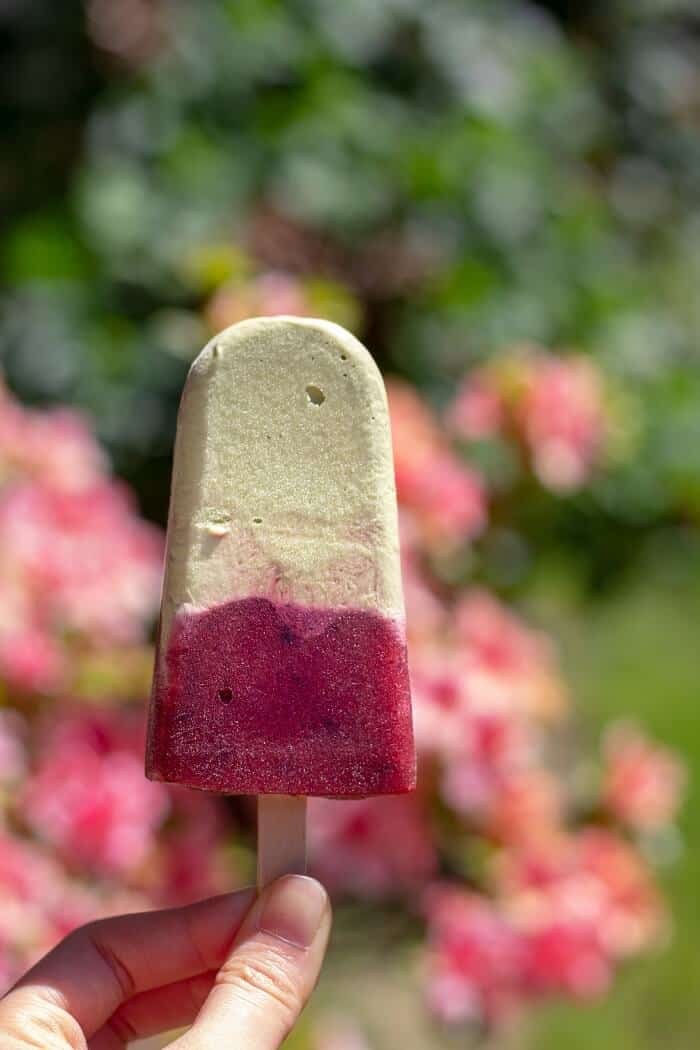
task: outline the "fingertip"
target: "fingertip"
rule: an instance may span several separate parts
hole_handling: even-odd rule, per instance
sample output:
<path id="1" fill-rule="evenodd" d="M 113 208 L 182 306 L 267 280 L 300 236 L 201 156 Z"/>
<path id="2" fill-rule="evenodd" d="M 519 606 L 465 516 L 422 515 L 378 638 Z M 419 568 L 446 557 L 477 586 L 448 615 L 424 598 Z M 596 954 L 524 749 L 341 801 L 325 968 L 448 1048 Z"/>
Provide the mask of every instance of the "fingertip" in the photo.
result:
<path id="1" fill-rule="evenodd" d="M 330 909 L 328 895 L 324 887 L 316 880 L 308 876 L 289 874 L 277 879 L 264 890 L 255 906 L 253 920 L 258 930 L 300 948 L 306 949 L 311 946 L 321 930 L 325 918 Z"/>
<path id="2" fill-rule="evenodd" d="M 224 1031 L 230 1045 L 253 1046 L 265 1050 L 278 1047 L 293 1025 L 316 984 L 327 944 L 331 921 L 331 913 L 327 891 L 314 878 L 288 874 L 278 879 L 264 889 L 246 916 L 234 941 L 230 953 L 218 973 L 216 982 L 188 1037 L 188 1049 L 193 1050 L 221 1044 Z"/>

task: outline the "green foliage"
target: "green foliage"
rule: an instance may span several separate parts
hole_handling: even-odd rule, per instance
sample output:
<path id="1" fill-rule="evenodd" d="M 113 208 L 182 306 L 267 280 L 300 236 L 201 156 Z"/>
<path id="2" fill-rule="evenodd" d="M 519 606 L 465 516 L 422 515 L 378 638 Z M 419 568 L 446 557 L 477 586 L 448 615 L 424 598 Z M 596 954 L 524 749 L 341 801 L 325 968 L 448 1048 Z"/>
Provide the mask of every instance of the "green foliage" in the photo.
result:
<path id="1" fill-rule="evenodd" d="M 634 426 L 613 477 L 602 485 L 588 514 L 590 528 L 627 537 L 662 520 L 696 516 L 700 507 L 698 241 L 700 209 L 696 177 L 700 146 L 694 115 L 700 102 L 699 38 L 691 3 L 614 3 L 561 17 L 525 0 L 433 1 L 246 0 L 154 3 L 140 34 L 111 34 L 95 4 L 86 26 L 93 46 L 76 46 L 82 12 L 68 4 L 62 17 L 48 2 L 6 17 L 14 28 L 16 84 L 10 112 L 16 150 L 3 181 L 16 208 L 2 250 L 5 310 L 0 332 L 0 361 L 24 397 L 69 398 L 94 412 L 119 464 L 144 491 L 144 476 L 168 470 L 164 456 L 170 443 L 176 396 L 189 358 L 207 335 L 202 313 L 214 289 L 249 268 L 287 271 L 316 281 L 315 307 L 339 317 L 367 338 L 383 366 L 422 384 L 440 401 L 466 367 L 508 344 L 529 341 L 595 353 L 623 395 Z M 53 158 L 44 178 L 22 182 L 27 126 L 35 127 L 38 150 Z M 58 69 L 63 87 L 55 93 L 50 71 Z M 567 511 L 564 533 L 575 527 Z"/>

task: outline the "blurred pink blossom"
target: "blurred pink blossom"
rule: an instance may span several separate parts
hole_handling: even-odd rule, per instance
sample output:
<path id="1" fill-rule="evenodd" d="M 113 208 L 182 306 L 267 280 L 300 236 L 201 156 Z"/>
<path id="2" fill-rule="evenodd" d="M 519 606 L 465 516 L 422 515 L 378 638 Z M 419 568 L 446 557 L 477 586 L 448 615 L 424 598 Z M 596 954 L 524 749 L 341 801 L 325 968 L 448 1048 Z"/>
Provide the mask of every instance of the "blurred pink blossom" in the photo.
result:
<path id="1" fill-rule="evenodd" d="M 613 960 L 647 949 L 658 941 L 665 928 L 665 915 L 659 895 L 648 870 L 638 853 L 615 833 L 604 829 L 588 828 L 576 834 L 553 836 L 503 858 L 500 888 L 513 919 L 521 930 L 530 936 L 547 929 L 552 925 L 566 929 L 587 924 L 594 930 L 599 949 Z"/>
<path id="2" fill-rule="evenodd" d="M 591 921 L 571 919 L 562 921 L 555 918 L 532 931 L 522 939 L 524 951 L 522 981 L 524 989 L 530 994 L 547 995 L 567 995 L 579 999 L 590 999 L 599 997 L 608 990 L 613 976 L 613 965 L 602 944 L 598 928 Z"/>
<path id="3" fill-rule="evenodd" d="M 565 708 L 567 698 L 562 684 L 553 644 L 545 635 L 527 627 L 495 597 L 480 589 L 468 590 L 458 601 L 454 613 L 456 639 L 462 647 L 472 680 L 482 693 L 498 693 L 509 698 L 507 705 L 534 718 L 548 719 L 559 716 Z"/>
<path id="4" fill-rule="evenodd" d="M 470 662 L 496 674 L 516 674 L 529 671 L 532 665 L 551 659 L 551 644 L 548 639 L 528 629 L 493 596 L 482 590 L 472 589 L 460 599 L 455 609 L 455 625 L 458 639 L 468 647 Z"/>
<path id="5" fill-rule="evenodd" d="M 483 485 L 477 474 L 458 460 L 452 453 L 444 452 L 432 459 L 423 472 L 418 472 L 404 483 L 403 499 L 419 509 L 427 534 L 433 542 L 456 542 L 478 535 L 484 528 L 486 521 L 486 497 Z"/>
<path id="6" fill-rule="evenodd" d="M 89 487 L 102 478 L 107 471 L 106 459 L 87 422 L 75 411 L 61 408 L 39 411 L 25 408 L 15 401 L 0 379 L 0 484 L 4 485 L 16 478 L 20 480 L 32 479 L 62 490 L 74 490 Z"/>
<path id="7" fill-rule="evenodd" d="M 482 372 L 475 371 L 461 383 L 456 396 L 447 410 L 446 419 L 449 428 L 459 437 L 469 440 L 477 440 L 489 438 L 499 433 L 504 423 L 505 406 L 496 385 L 486 371 Z"/>
<path id="8" fill-rule="evenodd" d="M 561 717 L 565 702 L 555 654 L 547 639 L 526 627 L 489 594 L 477 589 L 465 592 L 449 615 L 432 619 L 435 631 L 414 635 L 409 607 L 410 661 L 416 735 L 420 750 L 441 756 L 445 764 L 442 786 L 444 800 L 458 812 L 488 823 L 499 836 L 509 827 L 517 828 L 520 814 L 535 806 L 539 816 L 559 811 L 559 801 L 551 789 L 551 779 L 535 777 L 534 771 L 542 762 L 541 738 L 543 727 L 552 717 Z"/>
<path id="9" fill-rule="evenodd" d="M 149 864 L 149 888 L 157 901 L 169 905 L 183 903 L 228 891 L 242 879 L 226 847 L 236 830 L 228 817 L 224 798 L 171 785 L 168 789 L 169 801 L 169 818 L 167 828 L 159 830 L 156 856 L 153 865 Z"/>
<path id="10" fill-rule="evenodd" d="M 402 553 L 402 568 L 404 597 L 408 627 L 412 643 L 418 645 L 435 637 L 445 628 L 448 620 L 448 610 L 433 590 L 418 563 L 418 559 L 404 549 Z M 402 522 L 407 520 L 403 515 Z"/>
<path id="11" fill-rule="evenodd" d="M 102 906 L 96 894 L 68 877 L 65 871 L 54 858 L 44 852 L 34 843 L 16 837 L 4 829 L 0 834 L 0 994 L 23 971 L 76 925 L 98 916 Z"/>
<path id="12" fill-rule="evenodd" d="M 310 312 L 302 283 L 292 275 L 277 271 L 269 271 L 245 281 L 235 280 L 218 288 L 207 305 L 206 317 L 212 332 L 218 332 L 235 323 L 252 317 L 282 315 L 304 316 Z"/>
<path id="13" fill-rule="evenodd" d="M 3 634 L 0 629 L 0 668 L 5 679 L 13 686 L 29 692 L 53 692 L 59 689 L 67 669 L 67 665 L 62 647 L 51 635 L 26 623 L 16 633 L 9 629 Z"/>
<path id="14" fill-rule="evenodd" d="M 142 636 L 142 621 L 152 612 L 159 593 L 162 565 L 162 541 L 160 532 L 139 519 L 129 492 L 118 483 L 102 482 L 86 490 L 68 493 L 37 485 L 17 485 L 0 499 L 0 542 L 2 546 L 0 569 L 10 577 L 21 574 L 32 599 L 31 612 L 39 622 L 118 642 L 126 642 Z"/>
<path id="15" fill-rule="evenodd" d="M 65 641 L 74 634 L 93 645 L 118 644 L 142 639 L 146 622 L 154 613 L 158 600 L 162 568 L 162 537 L 159 531 L 140 519 L 128 489 L 108 477 L 106 459 L 82 418 L 65 410 L 42 412 L 23 409 L 4 388 L 0 389 L 0 671 L 13 685 L 25 691 L 56 692 L 64 682 L 70 666 Z"/>
<path id="16" fill-rule="evenodd" d="M 464 379 L 445 416 L 448 428 L 457 436 L 471 441 L 499 436 L 525 450 L 527 461 L 542 484 L 555 491 L 566 492 L 577 489 L 586 482 L 600 458 L 606 431 L 606 408 L 601 374 L 592 361 L 580 355 L 556 356 L 536 347 L 524 347 L 500 354 Z"/>
<path id="17" fill-rule="evenodd" d="M 187 903 L 231 890 L 239 881 L 231 858 L 225 850 L 226 834 L 230 835 L 230 830 L 218 829 L 215 836 L 210 836 L 195 826 L 191 826 L 161 837 L 157 868 L 157 878 L 149 888 L 158 902 L 170 906 Z"/>
<path id="18" fill-rule="evenodd" d="M 395 472 L 398 496 L 401 503 L 412 510 L 426 541 L 435 544 L 454 544 L 474 537 L 483 529 L 487 518 L 486 496 L 483 484 L 477 473 L 460 460 L 452 450 L 426 406 L 415 392 L 405 384 L 395 380 L 387 384 L 393 439 Z"/>
<path id="19" fill-rule="evenodd" d="M 0 710 L 0 786 L 12 783 L 20 778 L 25 772 L 27 767 L 26 744 L 26 725 L 21 715 L 13 710 Z"/>
<path id="20" fill-rule="evenodd" d="M 137 518 L 131 498 L 122 486 L 107 480 L 85 489 L 67 492 L 37 483 L 16 484 L 0 493 L 0 595 L 7 596 L 0 613 L 0 670 L 18 686 L 31 690 L 57 690 L 65 670 L 61 639 L 68 633 L 75 633 L 95 644 L 126 643 L 142 638 L 146 619 L 154 612 L 161 587 L 162 539 L 159 531 Z"/>
<path id="21" fill-rule="evenodd" d="M 465 723 L 468 716 L 469 700 L 467 677 L 463 663 L 459 655 L 446 646 L 414 649 L 410 657 L 410 667 L 415 735 L 419 751 L 447 756 L 461 752 L 464 746 Z"/>
<path id="22" fill-rule="evenodd" d="M 441 1020 L 451 1023 L 471 1022 L 481 1024 L 491 1024 L 500 1021 L 512 1011 L 517 1001 L 517 989 L 522 967 L 523 946 L 517 933 L 491 902 L 476 893 L 450 886 L 436 886 L 429 891 L 426 899 L 428 955 L 427 995 L 430 1007 Z"/>
<path id="23" fill-rule="evenodd" d="M 71 864 L 82 865 L 99 872 L 125 874 L 137 867 L 146 857 L 153 844 L 153 836 L 168 808 L 167 791 L 160 785 L 147 781 L 143 775 L 142 741 L 124 734 L 115 717 L 87 715 L 64 719 L 45 732 L 36 766 L 26 783 L 19 805 L 26 823 L 40 839 L 55 846 Z"/>
<path id="24" fill-rule="evenodd" d="M 565 492 L 579 487 L 586 481 L 599 453 L 604 433 L 604 413 L 602 388 L 599 373 L 587 359 L 573 356 L 562 358 L 540 354 L 533 359 L 527 373 L 524 392 L 518 411 L 524 436 L 533 458 L 534 471 L 542 483 L 552 489 Z"/>
<path id="25" fill-rule="evenodd" d="M 547 838 L 557 833 L 563 822 L 565 785 L 551 772 L 542 767 L 541 760 L 527 769 L 516 770 L 505 776 L 487 814 L 486 833 L 511 846 L 521 845 Z"/>
<path id="26" fill-rule="evenodd" d="M 658 896 L 639 856 L 612 832 L 588 830 L 574 836 L 551 836 L 536 846 L 503 854 L 495 873 L 493 901 L 462 889 L 438 887 L 428 894 L 428 999 L 434 1011 L 444 1020 L 477 1020 L 493 1024 L 528 997 L 560 995 L 583 999 L 597 998 L 608 990 L 619 959 L 649 947 L 661 931 L 663 915 Z"/>
<path id="27" fill-rule="evenodd" d="M 422 472 L 446 445 L 437 422 L 418 392 L 408 384 L 398 379 L 392 379 L 387 382 L 387 388 L 393 443 L 394 463 L 397 487 L 400 495 L 407 485 L 410 491 L 415 470 Z"/>
<path id="28" fill-rule="evenodd" d="M 620 837 L 605 829 L 588 828 L 577 836 L 577 850 L 582 869 L 604 888 L 605 910 L 602 931 L 608 950 L 617 957 L 631 956 L 647 950 L 660 942 L 668 930 L 667 914 L 659 891 L 653 880 L 650 869 L 637 851 Z"/>
<path id="29" fill-rule="evenodd" d="M 672 822 L 677 813 L 686 779 L 684 767 L 672 753 L 649 740 L 638 727 L 627 723 L 610 727 L 605 736 L 604 745 L 605 760 L 603 798 L 608 809 L 620 821 L 640 830 L 649 830 Z"/>
<path id="30" fill-rule="evenodd" d="M 441 762 L 440 793 L 450 809 L 487 837 L 513 844 L 540 835 L 550 835 L 560 826 L 564 811 L 563 789 L 556 777 L 544 768 L 543 745 L 544 728 L 553 717 L 561 717 L 566 702 L 554 651 L 548 639 L 527 627 L 488 593 L 475 589 L 465 592 L 452 611 L 440 620 L 433 616 L 434 631 L 414 635 L 409 614 L 410 663 L 416 737 L 420 753 L 436 756 Z"/>
<path id="31" fill-rule="evenodd" d="M 312 868 L 315 874 L 331 888 L 370 897 L 416 890 L 435 872 L 436 856 L 430 829 L 418 795 L 407 795 L 347 801 L 311 799 L 309 827 Z"/>

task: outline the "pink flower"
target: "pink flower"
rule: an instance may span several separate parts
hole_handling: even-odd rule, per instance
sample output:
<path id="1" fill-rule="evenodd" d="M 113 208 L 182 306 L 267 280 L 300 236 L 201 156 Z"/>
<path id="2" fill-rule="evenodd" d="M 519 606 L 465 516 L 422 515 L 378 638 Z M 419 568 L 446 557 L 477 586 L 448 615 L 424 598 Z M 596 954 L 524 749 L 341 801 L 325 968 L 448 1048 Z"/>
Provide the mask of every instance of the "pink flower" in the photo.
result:
<path id="1" fill-rule="evenodd" d="M 579 840 L 555 834 L 547 836 L 528 836 L 529 844 L 527 848 L 504 857 L 505 877 L 500 883 L 501 898 L 511 922 L 519 934 L 522 949 L 519 985 L 523 996 L 565 995 L 583 999 L 598 997 L 607 990 L 612 979 L 614 962 L 606 936 L 610 902 L 605 887 L 584 865 Z"/>
<path id="2" fill-rule="evenodd" d="M 225 850 L 225 836 L 222 831 L 214 838 L 201 833 L 195 826 L 182 831 L 165 836 L 159 853 L 158 876 L 157 883 L 150 889 L 158 901 L 169 906 L 182 904 L 229 891 L 237 883 L 236 872 Z"/>
<path id="3" fill-rule="evenodd" d="M 46 693 L 56 691 L 63 680 L 66 670 L 66 663 L 61 646 L 46 632 L 31 626 L 24 626 L 16 633 L 9 632 L 5 634 L 0 633 L 0 668 L 4 677 L 13 685 L 22 690 Z"/>
<path id="4" fill-rule="evenodd" d="M 75 893 L 75 887 L 67 878 L 62 868 L 51 858 L 40 851 L 35 844 L 16 837 L 5 829 L 0 834 L 0 979 L 10 983 L 42 953 L 50 948 L 60 935 L 56 919 Z"/>
<path id="5" fill-rule="evenodd" d="M 313 871 L 332 888 L 369 897 L 414 890 L 433 875 L 437 863 L 430 830 L 416 795 L 345 801 L 312 799 L 309 827 Z"/>
<path id="6" fill-rule="evenodd" d="M 423 534 L 429 544 L 453 544 L 472 538 L 483 529 L 486 519 L 486 495 L 480 478 L 453 453 L 428 409 L 415 391 L 403 383 L 392 381 L 388 386 L 388 391 L 393 439 L 396 482 L 399 501 L 414 512 Z"/>
<path id="7" fill-rule="evenodd" d="M 581 929 L 587 925 L 595 934 L 598 950 L 612 960 L 637 953 L 655 943 L 663 932 L 666 920 L 658 892 L 641 858 L 631 847 L 616 835 L 603 829 L 588 828 L 575 835 L 555 835 L 531 841 L 525 848 L 504 857 L 499 880 L 500 892 L 516 925 L 527 937 L 537 937 L 554 926 L 557 931 L 570 931 L 574 942 L 580 944 L 587 939 Z"/>
<path id="8" fill-rule="evenodd" d="M 217 332 L 233 324 L 251 317 L 282 315 L 304 316 L 310 312 L 303 286 L 296 278 L 283 272 L 269 271 L 244 282 L 233 281 L 220 287 L 214 294 L 206 308 L 206 317 L 212 331 Z"/>
<path id="9" fill-rule="evenodd" d="M 557 779 L 540 768 L 524 769 L 510 772 L 493 765 L 471 759 L 468 754 L 447 764 L 441 787 L 443 798 L 457 813 L 475 823 L 483 835 L 510 845 L 523 844 L 537 837 L 551 835 L 560 825 L 562 815 L 561 792 Z"/>
<path id="10" fill-rule="evenodd" d="M 390 412 L 396 480 L 400 500 L 405 487 L 411 490 L 414 486 L 413 478 L 416 472 L 420 474 L 446 445 L 437 424 L 427 406 L 415 389 L 403 381 L 392 379 L 387 382 L 387 392 Z"/>
<path id="11" fill-rule="evenodd" d="M 468 648 L 470 661 L 480 667 L 497 674 L 511 675 L 529 672 L 531 667 L 551 660 L 551 650 L 549 640 L 528 629 L 494 597 L 483 590 L 473 589 L 461 598 L 455 610 L 456 635 Z"/>
<path id="12" fill-rule="evenodd" d="M 410 486 L 405 483 L 403 495 L 407 502 L 417 508 L 422 515 L 427 534 L 434 542 L 454 543 L 478 535 L 484 528 L 486 521 L 486 494 L 481 480 L 474 471 L 462 464 L 452 453 L 445 451 L 431 461 L 422 473 L 417 471 L 411 480 Z"/>
<path id="13" fill-rule="evenodd" d="M 511 1012 L 517 1000 L 517 987 L 522 964 L 522 945 L 518 934 L 493 904 L 477 894 L 454 888 L 440 886 L 431 889 L 427 897 L 428 945 L 428 970 L 427 991 L 429 1005 L 439 1018 L 450 1023 L 471 1022 L 491 1024 L 502 1019 Z"/>
<path id="14" fill-rule="evenodd" d="M 44 856 L 33 845 L 13 836 L 4 829 L 0 833 L 0 887 L 2 887 L 2 900 L 6 902 L 11 899 L 28 902 L 39 899 L 45 894 L 51 899 L 55 892 L 54 887 L 57 882 L 55 864 Z M 8 927 L 4 922 L 2 928 L 3 935 L 8 936 Z M 6 921 L 9 913 L 3 910 L 0 914 Z"/>
<path id="15" fill-rule="evenodd" d="M 4 785 L 17 780 L 26 772 L 26 752 L 25 748 L 26 726 L 20 714 L 11 710 L 0 710 L 0 785 Z"/>
<path id="16" fill-rule="evenodd" d="M 0 494 L 0 593 L 5 592 L 9 599 L 0 613 L 0 666 L 14 681 L 28 689 L 55 689 L 63 671 L 60 635 L 72 631 L 97 644 L 124 643 L 141 639 L 146 619 L 154 612 L 160 592 L 162 552 L 162 533 L 139 519 L 126 489 L 108 480 L 80 490 L 65 491 L 34 483 L 16 484 Z"/>
<path id="17" fill-rule="evenodd" d="M 450 807 L 490 837 L 509 843 L 540 832 L 549 834 L 561 822 L 564 809 L 557 779 L 542 769 L 542 724 L 560 713 L 563 702 L 559 676 L 551 644 L 542 636 L 528 629 L 488 593 L 474 589 L 459 600 L 451 616 L 446 608 L 432 631 L 413 633 L 409 614 L 410 663 L 416 737 L 420 752 L 438 757 L 442 761 L 441 795 Z"/>
<path id="18" fill-rule="evenodd" d="M 40 849 L 37 844 L 17 837 L 6 831 L 0 831 L 0 994 L 43 954 L 79 925 L 107 915 L 146 909 L 148 902 L 143 896 L 117 888 L 82 884 L 72 879 L 54 857 Z"/>
<path id="19" fill-rule="evenodd" d="M 70 632 L 99 645 L 141 640 L 146 620 L 153 614 L 159 599 L 163 540 L 159 531 L 138 518 L 131 495 L 124 486 L 109 479 L 103 454 L 81 418 L 65 410 L 34 412 L 23 409 L 0 386 L 0 558 L 0 670 L 16 685 L 27 690 L 50 691 L 58 689 L 66 671 L 64 636 Z"/>
<path id="20" fill-rule="evenodd" d="M 255 289 L 259 304 L 259 313 L 263 316 L 276 315 L 303 315 L 306 311 L 306 300 L 303 288 L 297 279 L 287 274 L 277 271 L 269 271 L 256 278 Z"/>
<path id="21" fill-rule="evenodd" d="M 410 551 L 404 547 L 402 551 L 402 569 L 404 597 L 407 619 L 407 626 L 411 640 L 415 644 L 435 637 L 447 627 L 448 619 L 448 610 L 430 586 L 428 580 L 418 564 L 418 558 L 411 555 Z M 402 517 L 402 524 L 406 521 L 405 513 Z"/>
<path id="22" fill-rule="evenodd" d="M 186 903 L 229 890 L 238 880 L 239 874 L 231 856 L 227 855 L 226 845 L 235 834 L 223 800 L 218 797 L 173 786 L 169 788 L 170 817 L 167 828 L 159 832 L 157 852 L 153 865 L 149 865 L 148 889 L 158 901 L 168 905 Z"/>
<path id="23" fill-rule="evenodd" d="M 608 990 L 613 976 L 613 967 L 601 941 L 598 931 L 592 923 L 585 921 L 559 921 L 555 919 L 532 932 L 523 939 L 524 954 L 522 979 L 524 987 L 529 994 L 566 995 L 579 999 L 590 999 L 599 997 Z"/>
<path id="24" fill-rule="evenodd" d="M 637 829 L 644 830 L 656 828 L 673 821 L 678 809 L 685 782 L 685 769 L 672 753 L 650 741 L 638 728 L 632 725 L 617 725 L 606 732 L 604 747 L 606 762 L 604 777 L 603 796 L 606 806 L 617 819 Z"/>
<path id="25" fill-rule="evenodd" d="M 36 769 L 27 781 L 20 803 L 24 819 L 38 837 L 54 846 L 71 862 L 102 872 L 124 874 L 137 868 L 153 845 L 152 838 L 167 809 L 167 796 L 164 787 L 145 780 L 140 742 L 137 748 L 114 721 L 100 716 L 64 720 L 46 733 Z"/>
<path id="26" fill-rule="evenodd" d="M 457 654 L 448 647 L 417 647 L 410 652 L 410 670 L 415 733 L 418 749 L 423 752 L 450 755 L 463 748 L 464 724 L 469 702 L 467 679 L 462 662 Z"/>
<path id="27" fill-rule="evenodd" d="M 36 479 L 59 489 L 70 490 L 84 489 L 99 481 L 108 471 L 106 457 L 97 442 L 86 420 L 72 410 L 57 408 L 41 412 L 27 413 L 28 426 L 25 431 L 24 470 Z"/>
<path id="28" fill-rule="evenodd" d="M 486 370 L 473 372 L 462 382 L 455 398 L 449 407 L 446 414 L 447 424 L 454 434 L 468 440 L 479 440 L 492 437 L 499 433 L 504 423 L 505 407 L 496 383 Z"/>
<path id="29" fill-rule="evenodd" d="M 461 731 L 454 739 L 460 743 L 456 753 L 448 758 L 442 784 L 443 799 L 457 812 L 479 822 L 489 833 L 509 839 L 511 830 L 517 830 L 518 816 L 529 808 L 521 797 L 515 814 L 511 812 L 516 784 L 521 783 L 533 774 L 525 768 L 532 759 L 532 743 L 523 723 L 510 712 L 471 710 L 462 718 Z M 537 816 L 542 816 L 542 806 L 536 806 Z"/>
<path id="30" fill-rule="evenodd" d="M 15 479 L 33 479 L 60 489 L 73 490 L 89 486 L 99 480 L 106 472 L 105 457 L 84 419 L 75 411 L 62 408 L 39 411 L 23 408 L 9 393 L 0 380 L 0 482 L 4 484 Z"/>
<path id="31" fill-rule="evenodd" d="M 563 688 L 552 643 L 547 637 L 526 627 L 494 597 L 483 590 L 473 589 L 460 598 L 454 612 L 456 638 L 464 648 L 464 658 L 469 667 L 474 687 L 485 692 L 497 691 L 510 697 L 510 707 L 534 718 L 545 720 L 561 716 L 566 704 L 566 695 Z"/>
<path id="32" fill-rule="evenodd" d="M 561 827 L 563 815 L 563 786 L 556 777 L 545 769 L 536 766 L 530 769 L 520 770 L 505 777 L 500 789 L 494 798 L 487 816 L 486 831 L 503 842 L 512 845 L 521 845 L 552 836 Z"/>
<path id="33" fill-rule="evenodd" d="M 442 750 L 444 765 L 441 786 L 442 797 L 452 809 L 489 838 L 511 845 L 524 843 L 538 837 L 550 835 L 560 826 L 563 815 L 562 790 L 558 780 L 543 767 L 540 743 L 534 726 L 517 711 L 506 705 L 493 706 L 493 694 L 487 692 L 485 706 L 479 706 L 479 679 L 458 713 L 445 728 Z M 470 680 L 468 671 L 462 679 Z"/>
<path id="34" fill-rule="evenodd" d="M 591 362 L 582 357 L 558 358 L 540 353 L 531 362 L 519 411 L 519 417 L 524 437 L 532 455 L 535 472 L 542 483 L 552 489 L 564 492 L 578 488 L 586 481 L 600 454 L 604 433 L 603 395 L 600 375 Z"/>
<path id="35" fill-rule="evenodd" d="M 577 844 L 579 861 L 583 870 L 603 888 L 605 903 L 604 919 L 601 925 L 604 940 L 610 953 L 621 958 L 637 954 L 657 944 L 667 931 L 667 916 L 658 890 L 644 861 L 631 845 L 612 833 L 603 829 L 589 828 L 579 834 Z"/>
<path id="36" fill-rule="evenodd" d="M 576 489 L 586 482 L 601 456 L 606 426 L 603 384 L 600 374 L 591 361 L 581 356 L 558 357 L 532 347 L 522 347 L 497 357 L 465 378 L 446 414 L 447 425 L 454 434 L 467 440 L 478 440 L 499 435 L 524 448 L 541 483 L 556 491 L 566 492 Z"/>

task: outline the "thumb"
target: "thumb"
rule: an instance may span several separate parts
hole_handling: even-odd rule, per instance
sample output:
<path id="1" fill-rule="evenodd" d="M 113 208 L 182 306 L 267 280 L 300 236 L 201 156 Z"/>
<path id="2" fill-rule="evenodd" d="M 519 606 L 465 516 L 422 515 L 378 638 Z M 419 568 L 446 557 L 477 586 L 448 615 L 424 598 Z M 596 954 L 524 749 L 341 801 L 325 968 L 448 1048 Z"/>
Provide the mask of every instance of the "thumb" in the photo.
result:
<path id="1" fill-rule="evenodd" d="M 276 1050 L 294 1025 L 317 981 L 330 930 L 331 916 L 328 896 L 319 882 L 304 876 L 285 876 L 267 887 L 251 908 L 238 933 L 229 956 L 217 974 L 214 986 L 190 1030 L 172 1045 L 172 1050 L 209 1050 L 213 1047 L 235 1050 Z"/>

